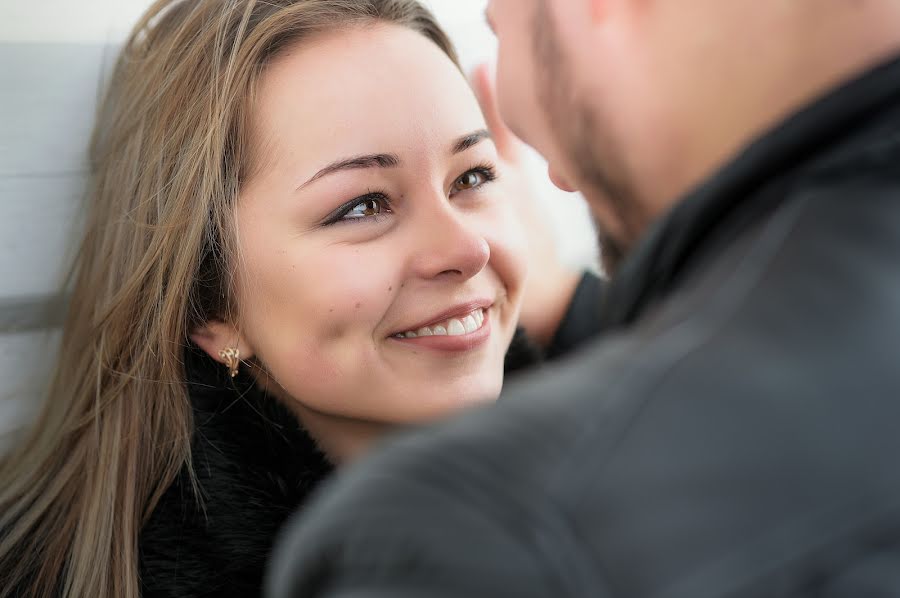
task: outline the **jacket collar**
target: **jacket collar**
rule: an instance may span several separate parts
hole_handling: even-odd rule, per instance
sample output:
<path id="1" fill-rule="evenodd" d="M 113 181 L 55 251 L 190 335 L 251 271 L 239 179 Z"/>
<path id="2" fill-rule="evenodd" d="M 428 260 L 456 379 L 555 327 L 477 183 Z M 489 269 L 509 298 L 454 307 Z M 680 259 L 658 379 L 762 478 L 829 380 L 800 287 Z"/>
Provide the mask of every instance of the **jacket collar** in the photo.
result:
<path id="1" fill-rule="evenodd" d="M 735 159 L 682 199 L 663 217 L 656 222 L 622 265 L 604 298 L 602 313 L 604 327 L 624 327 L 634 322 L 651 306 L 672 291 L 701 249 L 737 207 L 748 204 L 762 187 L 773 180 L 787 175 L 831 152 L 860 130 L 884 118 L 883 114 L 900 106 L 900 57 L 894 57 L 824 96 L 793 115 L 746 147 Z"/>

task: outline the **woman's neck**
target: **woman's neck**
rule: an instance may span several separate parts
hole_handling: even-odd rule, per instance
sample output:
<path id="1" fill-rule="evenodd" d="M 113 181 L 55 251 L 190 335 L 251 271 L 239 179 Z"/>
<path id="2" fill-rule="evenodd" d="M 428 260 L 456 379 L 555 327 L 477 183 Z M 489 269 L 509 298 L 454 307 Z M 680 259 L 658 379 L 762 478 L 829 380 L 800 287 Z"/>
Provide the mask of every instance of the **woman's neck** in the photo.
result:
<path id="1" fill-rule="evenodd" d="M 318 412 L 288 398 L 281 399 L 298 418 L 303 426 L 332 463 L 342 465 L 365 454 L 385 435 L 396 427 L 383 423 L 353 419 Z"/>

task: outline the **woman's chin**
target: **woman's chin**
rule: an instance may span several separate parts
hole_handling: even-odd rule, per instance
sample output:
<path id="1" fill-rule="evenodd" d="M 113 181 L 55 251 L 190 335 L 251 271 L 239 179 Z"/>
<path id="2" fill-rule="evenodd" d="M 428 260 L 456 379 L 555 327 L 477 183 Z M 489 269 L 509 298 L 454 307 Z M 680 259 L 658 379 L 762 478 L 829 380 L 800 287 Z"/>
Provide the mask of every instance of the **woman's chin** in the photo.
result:
<path id="1" fill-rule="evenodd" d="M 452 417 L 466 410 L 493 403 L 499 397 L 502 385 L 502 377 L 498 380 L 471 381 L 454 392 L 442 392 L 440 397 L 435 397 L 427 409 L 420 414 L 419 422 L 430 422 Z"/>

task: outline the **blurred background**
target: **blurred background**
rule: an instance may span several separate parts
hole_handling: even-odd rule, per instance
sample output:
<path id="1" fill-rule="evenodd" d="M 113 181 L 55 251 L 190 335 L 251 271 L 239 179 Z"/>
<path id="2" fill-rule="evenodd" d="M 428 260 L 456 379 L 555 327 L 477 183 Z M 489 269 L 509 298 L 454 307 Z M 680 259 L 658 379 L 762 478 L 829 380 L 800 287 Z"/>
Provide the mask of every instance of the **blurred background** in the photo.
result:
<path id="1" fill-rule="evenodd" d="M 0 443 L 34 414 L 53 364 L 62 302 L 64 277 L 79 231 L 85 172 L 85 149 L 106 71 L 115 59 L 116 49 L 151 0 L 43 0 L 37 4 L 18 0 L 0 0 Z M 560 260 L 574 268 L 594 266 L 597 248 L 585 206 L 579 197 L 559 192 L 546 180 L 546 166 L 535 154 L 529 157 L 543 212 L 558 241 Z M 495 56 L 496 42 L 482 16 L 487 0 L 425 0 L 454 39 L 466 70 Z"/>

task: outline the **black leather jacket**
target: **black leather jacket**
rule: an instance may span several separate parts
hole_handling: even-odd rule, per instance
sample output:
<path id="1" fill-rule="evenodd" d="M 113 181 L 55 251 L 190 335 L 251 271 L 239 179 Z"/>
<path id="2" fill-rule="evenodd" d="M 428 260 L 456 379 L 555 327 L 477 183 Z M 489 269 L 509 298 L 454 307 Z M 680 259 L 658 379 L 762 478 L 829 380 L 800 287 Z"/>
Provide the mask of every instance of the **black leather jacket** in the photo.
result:
<path id="1" fill-rule="evenodd" d="M 289 530 L 271 567 L 270 598 L 480 597 L 551 598 L 874 597 L 900 596 L 900 97 L 900 60 L 881 66 L 826 96 L 769 132 L 676 207 L 654 227 L 611 284 L 602 309 L 610 332 L 576 359 L 508 389 L 502 402 L 444 425 L 414 434 L 348 471 Z"/>

